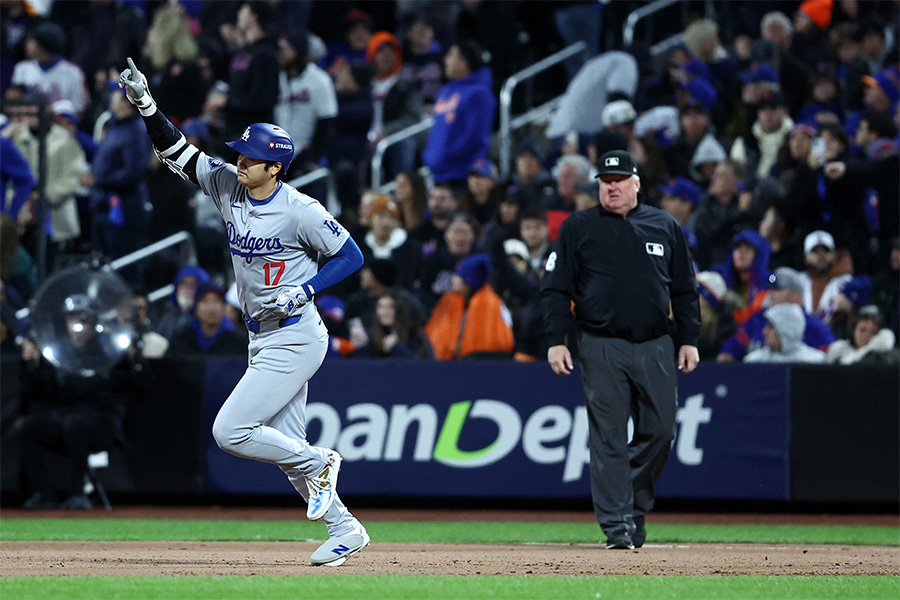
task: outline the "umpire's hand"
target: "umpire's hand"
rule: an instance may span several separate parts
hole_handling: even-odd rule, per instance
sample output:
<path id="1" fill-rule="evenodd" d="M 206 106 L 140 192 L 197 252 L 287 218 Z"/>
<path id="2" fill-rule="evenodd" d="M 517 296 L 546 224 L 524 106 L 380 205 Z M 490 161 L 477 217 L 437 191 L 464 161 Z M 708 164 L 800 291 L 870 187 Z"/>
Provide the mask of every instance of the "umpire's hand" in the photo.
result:
<path id="1" fill-rule="evenodd" d="M 678 369 L 686 373 L 692 372 L 696 367 L 699 362 L 699 352 L 697 347 L 688 345 L 684 345 L 680 347 L 678 355 Z"/>
<path id="2" fill-rule="evenodd" d="M 559 375 L 570 375 L 573 368 L 573 364 L 571 355 L 566 345 L 557 345 L 548 348 L 548 362 L 554 372 Z"/>

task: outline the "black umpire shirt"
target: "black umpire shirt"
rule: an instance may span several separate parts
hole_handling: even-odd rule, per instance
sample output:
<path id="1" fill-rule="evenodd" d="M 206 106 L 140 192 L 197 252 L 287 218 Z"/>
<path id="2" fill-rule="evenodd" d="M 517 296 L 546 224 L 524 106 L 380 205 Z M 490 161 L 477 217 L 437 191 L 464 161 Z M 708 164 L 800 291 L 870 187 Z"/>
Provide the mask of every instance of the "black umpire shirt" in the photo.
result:
<path id="1" fill-rule="evenodd" d="M 554 249 L 547 261 L 542 282 L 542 304 L 548 341 L 551 346 L 563 344 L 574 317 L 580 329 L 602 337 L 620 338 L 637 343 L 648 341 L 668 333 L 670 304 L 677 329 L 676 348 L 682 345 L 696 345 L 700 327 L 699 302 L 691 259 L 680 227 L 672 216 L 654 207 L 639 204 L 624 217 L 597 206 L 574 213 L 563 222 Z M 570 303 L 573 299 L 575 305 L 573 318 Z"/>

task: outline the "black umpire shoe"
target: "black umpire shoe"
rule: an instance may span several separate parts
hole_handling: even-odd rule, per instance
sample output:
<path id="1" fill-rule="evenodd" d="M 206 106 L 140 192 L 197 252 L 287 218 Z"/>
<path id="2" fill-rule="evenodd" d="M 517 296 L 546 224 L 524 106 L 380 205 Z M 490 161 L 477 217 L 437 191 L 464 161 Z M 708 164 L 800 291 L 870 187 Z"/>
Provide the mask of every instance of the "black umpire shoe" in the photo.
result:
<path id="1" fill-rule="evenodd" d="M 635 547 L 630 538 L 626 537 L 620 538 L 608 538 L 607 542 L 606 549 L 627 550 L 634 549 Z"/>
<path id="2" fill-rule="evenodd" d="M 632 537 L 632 541 L 635 548 L 641 548 L 646 540 L 646 535 L 645 518 L 643 515 L 637 516 L 633 518 L 636 528 Z"/>

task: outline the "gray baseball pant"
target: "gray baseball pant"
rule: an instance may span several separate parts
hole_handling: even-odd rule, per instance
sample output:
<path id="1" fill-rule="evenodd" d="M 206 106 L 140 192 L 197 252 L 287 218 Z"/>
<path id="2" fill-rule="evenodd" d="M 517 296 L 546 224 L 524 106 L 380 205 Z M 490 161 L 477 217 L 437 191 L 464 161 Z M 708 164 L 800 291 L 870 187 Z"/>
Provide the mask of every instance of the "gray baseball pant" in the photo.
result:
<path id="1" fill-rule="evenodd" d="M 306 421 L 305 412 L 309 379 L 314 375 L 324 360 L 328 343 L 327 333 L 312 341 L 300 340 L 299 331 L 287 327 L 259 334 L 251 334 L 248 369 L 221 408 L 213 425 L 213 435 L 220 448 L 237 456 L 275 464 L 283 471 L 304 500 L 308 501 L 306 478 L 317 475 L 326 465 L 328 449 L 310 445 L 306 440 Z M 331 537 L 348 534 L 356 525 L 356 521 L 337 495 L 332 506 L 323 518 Z"/>
<path id="2" fill-rule="evenodd" d="M 655 499 L 655 485 L 667 461 L 674 432 L 677 404 L 677 376 L 673 343 L 668 335 L 642 343 L 633 343 L 623 339 L 599 337 L 582 331 L 579 338 L 583 388 L 585 393 L 589 424 L 591 489 L 595 513 L 602 529 L 609 539 L 617 539 L 634 534 L 634 517 L 645 515 L 652 509 Z M 634 434 L 630 445 L 627 438 L 627 424 L 629 416 L 634 420 Z"/>

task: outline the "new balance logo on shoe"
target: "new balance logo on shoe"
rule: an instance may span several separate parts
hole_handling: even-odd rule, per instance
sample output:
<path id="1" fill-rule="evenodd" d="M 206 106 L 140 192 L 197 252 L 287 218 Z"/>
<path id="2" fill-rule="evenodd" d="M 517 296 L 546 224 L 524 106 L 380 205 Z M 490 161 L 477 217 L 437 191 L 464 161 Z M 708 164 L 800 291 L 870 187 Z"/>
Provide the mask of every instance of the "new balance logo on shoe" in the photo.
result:
<path id="1" fill-rule="evenodd" d="M 349 551 L 349 548 L 345 545 L 341 545 L 331 550 L 331 552 L 339 556 L 345 552 Z"/>

